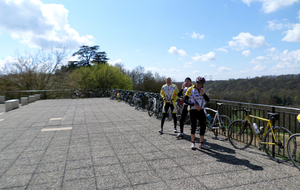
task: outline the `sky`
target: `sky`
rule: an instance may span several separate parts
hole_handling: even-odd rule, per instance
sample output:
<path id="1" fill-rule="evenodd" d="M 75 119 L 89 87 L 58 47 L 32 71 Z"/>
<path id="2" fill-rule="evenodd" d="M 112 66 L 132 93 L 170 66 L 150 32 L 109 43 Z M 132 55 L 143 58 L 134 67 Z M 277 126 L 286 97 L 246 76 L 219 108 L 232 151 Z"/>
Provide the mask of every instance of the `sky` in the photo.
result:
<path id="1" fill-rule="evenodd" d="M 80 46 L 85 45 L 91 46 L 100 45 L 100 51 L 105 51 L 109 60 L 109 64 L 121 63 L 129 71 L 141 65 L 147 71 L 172 78 L 173 82 L 181 82 L 188 76 L 194 81 L 197 76 L 203 76 L 208 80 L 224 80 L 244 78 L 251 78 L 272 75 L 300 74 L 300 0 L 147 0 L 45 0 L 0 0 L 0 67 L 6 64 L 10 64 L 16 57 L 16 53 L 35 52 L 42 48 L 45 50 L 57 47 L 65 47 L 72 53 L 78 51 Z M 70 60 L 75 58 L 70 56 Z"/>

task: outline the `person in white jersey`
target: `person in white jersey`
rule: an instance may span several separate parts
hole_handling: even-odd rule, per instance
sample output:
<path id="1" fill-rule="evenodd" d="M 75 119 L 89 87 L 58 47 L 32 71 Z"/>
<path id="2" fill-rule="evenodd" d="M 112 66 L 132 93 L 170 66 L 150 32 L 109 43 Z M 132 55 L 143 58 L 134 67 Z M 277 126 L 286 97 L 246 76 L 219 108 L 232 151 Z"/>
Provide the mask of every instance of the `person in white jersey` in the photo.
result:
<path id="1" fill-rule="evenodd" d="M 203 86 L 205 83 L 205 78 L 200 76 L 196 78 L 196 84 L 194 87 L 190 87 L 187 91 L 185 95 L 185 99 L 184 102 L 190 106 L 189 111 L 190 109 L 191 127 L 191 147 L 192 149 L 196 149 L 195 144 L 195 134 L 197 122 L 198 119 L 200 126 L 200 141 L 199 148 L 208 149 L 211 147 L 205 144 L 204 143 L 204 136 L 206 128 L 206 116 L 204 112 L 205 102 L 207 101 L 208 103 L 209 99 L 203 88 Z"/>

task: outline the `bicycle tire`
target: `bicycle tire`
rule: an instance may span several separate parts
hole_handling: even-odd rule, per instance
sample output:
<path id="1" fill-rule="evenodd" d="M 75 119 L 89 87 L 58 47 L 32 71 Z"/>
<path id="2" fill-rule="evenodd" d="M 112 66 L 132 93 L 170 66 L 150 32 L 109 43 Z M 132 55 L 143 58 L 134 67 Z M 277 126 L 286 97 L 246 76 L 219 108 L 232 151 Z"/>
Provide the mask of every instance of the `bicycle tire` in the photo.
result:
<path id="1" fill-rule="evenodd" d="M 218 133 L 216 133 L 217 135 L 218 140 L 224 141 L 228 139 L 228 129 L 231 123 L 231 121 L 229 117 L 225 115 L 221 115 L 219 116 L 220 120 L 216 123 L 216 125 L 221 127 L 218 129 Z"/>
<path id="2" fill-rule="evenodd" d="M 134 107 L 134 105 L 135 105 L 133 100 L 131 98 L 129 101 L 129 105 L 132 107 Z"/>
<path id="3" fill-rule="evenodd" d="M 295 133 L 297 134 L 292 135 L 289 139 L 287 143 L 287 149 L 290 160 L 292 161 L 296 168 L 297 167 L 300 171 L 300 133 Z"/>
<path id="4" fill-rule="evenodd" d="M 72 93 L 70 97 L 73 99 L 75 99 L 77 97 L 76 93 Z"/>
<path id="5" fill-rule="evenodd" d="M 287 149 L 285 145 L 287 145 L 287 142 L 290 136 L 292 136 L 292 133 L 287 129 L 283 127 L 274 127 L 273 130 L 275 135 L 278 135 L 279 139 L 282 144 L 283 145 L 275 145 L 275 149 L 274 153 L 275 157 L 273 157 L 272 145 L 264 144 L 263 147 L 265 151 L 269 158 L 279 163 L 289 161 Z M 273 134 L 271 129 L 269 129 L 263 139 L 263 142 L 271 142 L 273 137 Z M 280 153 L 283 152 L 283 154 Z"/>
<path id="6" fill-rule="evenodd" d="M 249 123 L 244 123 L 246 122 L 243 120 L 234 120 L 230 125 L 228 129 L 228 137 L 229 141 L 234 148 L 242 150 L 248 147 L 249 147 L 252 142 L 253 138 L 253 132 L 251 128 Z M 244 125 L 246 124 L 246 126 Z"/>
<path id="7" fill-rule="evenodd" d="M 148 114 L 151 118 L 154 113 L 153 108 L 154 110 L 153 104 L 151 104 L 150 106 L 149 104 L 148 110 Z"/>

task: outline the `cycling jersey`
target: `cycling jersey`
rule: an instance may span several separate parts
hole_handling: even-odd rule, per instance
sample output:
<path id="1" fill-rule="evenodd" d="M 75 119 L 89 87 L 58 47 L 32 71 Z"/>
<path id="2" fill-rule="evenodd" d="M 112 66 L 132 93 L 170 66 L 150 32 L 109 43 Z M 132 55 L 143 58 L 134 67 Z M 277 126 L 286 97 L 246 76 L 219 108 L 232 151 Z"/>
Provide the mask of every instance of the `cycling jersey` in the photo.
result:
<path id="1" fill-rule="evenodd" d="M 172 113 L 176 113 L 177 112 L 176 105 L 176 101 L 178 98 L 177 93 L 178 95 L 178 90 L 177 86 L 173 84 L 169 85 L 166 84 L 162 86 L 160 94 L 162 98 L 163 100 L 164 98 L 164 103 L 162 112 L 165 113 L 166 113 L 165 106 L 166 108 L 166 102 L 171 103 L 173 111 L 172 112 Z M 167 110 L 168 108 L 170 106 L 167 106 Z"/>
<path id="2" fill-rule="evenodd" d="M 185 103 L 186 103 L 191 107 L 188 109 L 192 110 L 193 109 L 197 109 L 193 106 L 196 104 L 200 106 L 202 110 L 205 106 L 205 101 L 209 101 L 209 97 L 205 94 L 205 91 L 203 95 L 195 86 L 189 87 L 185 95 Z"/>
<path id="3" fill-rule="evenodd" d="M 185 95 L 188 89 L 188 88 L 193 87 L 195 86 L 193 85 L 189 86 L 191 87 L 185 87 L 185 88 L 180 90 L 178 94 L 178 96 L 181 96 L 182 94 Z M 185 102 L 184 105 L 187 105 Z"/>
<path id="4" fill-rule="evenodd" d="M 160 93 L 162 98 L 165 99 L 166 97 L 168 103 L 169 102 L 176 102 L 176 101 L 178 98 L 177 93 L 178 95 L 178 89 L 176 85 L 172 84 L 168 86 L 167 84 L 166 84 L 162 86 L 161 91 Z"/>

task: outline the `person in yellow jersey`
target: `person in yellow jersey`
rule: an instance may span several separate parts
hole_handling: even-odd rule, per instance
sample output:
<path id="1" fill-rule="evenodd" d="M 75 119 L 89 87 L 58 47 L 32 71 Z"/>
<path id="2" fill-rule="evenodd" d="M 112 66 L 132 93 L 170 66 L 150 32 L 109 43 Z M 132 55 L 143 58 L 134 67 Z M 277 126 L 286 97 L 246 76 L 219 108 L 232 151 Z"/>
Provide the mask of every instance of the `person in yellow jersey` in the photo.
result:
<path id="1" fill-rule="evenodd" d="M 185 99 L 184 102 L 189 105 L 191 124 L 192 129 L 191 130 L 191 149 L 196 149 L 195 144 L 195 133 L 196 129 L 197 121 L 198 120 L 200 124 L 200 141 L 199 148 L 208 149 L 211 147 L 205 144 L 204 143 L 204 136 L 206 128 L 206 116 L 204 112 L 205 102 L 207 101 L 208 103 L 209 99 L 203 88 L 203 86 L 205 82 L 206 81 L 204 77 L 198 77 L 196 79 L 196 84 L 188 89 L 185 95 Z"/>
<path id="2" fill-rule="evenodd" d="M 163 114 L 161 121 L 161 128 L 159 131 L 160 134 L 163 134 L 163 127 L 166 116 L 167 118 L 167 113 L 169 109 L 170 108 L 172 112 L 172 115 L 174 123 L 174 133 L 177 133 L 177 127 L 176 129 L 177 122 L 176 111 L 177 113 L 176 106 L 176 101 L 178 98 L 177 93 L 178 95 L 178 89 L 176 85 L 171 83 L 173 82 L 172 81 L 170 77 L 167 77 L 166 80 L 166 84 L 162 86 L 160 93 L 161 96 L 164 101 L 162 112 Z"/>

